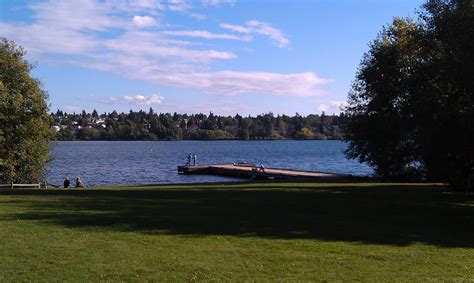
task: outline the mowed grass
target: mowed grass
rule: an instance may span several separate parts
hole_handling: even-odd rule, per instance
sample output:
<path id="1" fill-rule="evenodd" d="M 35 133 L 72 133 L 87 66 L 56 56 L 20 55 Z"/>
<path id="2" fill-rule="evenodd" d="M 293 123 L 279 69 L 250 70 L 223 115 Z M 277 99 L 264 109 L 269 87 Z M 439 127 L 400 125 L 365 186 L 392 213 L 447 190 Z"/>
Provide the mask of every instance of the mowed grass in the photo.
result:
<path id="1" fill-rule="evenodd" d="M 34 189 L 0 190 L 0 281 L 142 281 L 146 280 L 167 281 L 311 281 L 315 280 L 362 281 L 457 281 L 474 280 L 474 195 L 450 192 L 447 186 L 420 184 L 327 184 L 305 183 L 243 183 L 239 184 L 205 184 L 162 186 L 139 186 L 74 189 Z"/>

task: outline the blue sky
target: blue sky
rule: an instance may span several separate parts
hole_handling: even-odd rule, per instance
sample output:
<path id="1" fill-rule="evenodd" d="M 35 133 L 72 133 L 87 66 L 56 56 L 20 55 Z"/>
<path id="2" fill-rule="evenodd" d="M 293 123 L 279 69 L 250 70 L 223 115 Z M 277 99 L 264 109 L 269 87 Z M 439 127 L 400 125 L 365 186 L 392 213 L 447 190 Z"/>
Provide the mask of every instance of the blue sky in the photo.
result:
<path id="1" fill-rule="evenodd" d="M 38 63 L 33 75 L 41 80 L 48 92 L 51 112 L 60 109 L 69 112 L 96 109 L 100 112 L 123 111 L 153 108 L 156 112 L 206 113 L 210 111 L 222 115 L 254 115 L 268 112 L 290 114 L 337 113 L 344 102 L 362 56 L 383 25 L 390 23 L 394 17 L 414 16 L 423 1 L 413 0 L 340 0 L 286 1 L 268 0 L 264 1 L 214 0 L 191 1 L 183 0 L 136 0 L 14 1 L 0 0 L 0 35 L 21 44 L 28 52 L 28 60 Z"/>

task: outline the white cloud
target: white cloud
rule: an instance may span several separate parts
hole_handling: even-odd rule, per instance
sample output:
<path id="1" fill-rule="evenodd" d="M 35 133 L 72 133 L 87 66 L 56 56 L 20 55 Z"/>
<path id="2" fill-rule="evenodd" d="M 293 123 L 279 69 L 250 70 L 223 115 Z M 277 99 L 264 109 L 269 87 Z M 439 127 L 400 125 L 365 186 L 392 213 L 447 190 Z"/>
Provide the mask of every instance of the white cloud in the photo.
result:
<path id="1" fill-rule="evenodd" d="M 139 55 L 121 56 L 114 55 L 97 59 L 87 67 L 116 73 L 131 79 L 141 80 L 161 85 L 177 87 L 194 90 L 214 95 L 223 96 L 230 96 L 248 93 L 253 94 L 261 94 L 308 97 L 311 96 L 320 96 L 326 93 L 320 88 L 331 81 L 321 78 L 312 72 L 288 74 L 284 74 L 267 72 L 247 72 L 225 71 L 215 72 L 209 71 L 207 67 L 197 64 L 190 64 L 189 61 L 177 62 L 169 62 L 157 60 L 152 61 L 139 57 Z"/>
<path id="2" fill-rule="evenodd" d="M 60 28 L 49 25 L 37 24 L 28 25 L 20 24 L 0 23 L 0 33 L 1 35 L 13 40 L 27 49 L 29 55 L 36 56 L 43 54 L 82 54 L 92 52 L 100 44 L 100 40 L 92 35 L 86 34 L 76 30 Z"/>
<path id="3" fill-rule="evenodd" d="M 164 5 L 159 1 L 161 0 L 130 0 L 128 1 L 129 7 L 130 7 L 138 9 L 160 9 L 160 10 L 164 9 Z"/>
<path id="4" fill-rule="evenodd" d="M 133 23 L 138 27 L 146 27 L 153 26 L 157 25 L 157 21 L 153 18 L 149 16 L 137 16 L 137 15 L 133 17 Z"/>
<path id="5" fill-rule="evenodd" d="M 186 12 L 187 11 L 192 7 L 190 3 L 186 0 L 168 0 L 168 6 L 167 6 L 170 11 L 182 12 Z"/>
<path id="6" fill-rule="evenodd" d="M 41 2 L 30 5 L 30 8 L 35 12 L 34 15 L 38 25 L 54 27 L 60 29 L 82 31 L 92 30 L 93 31 L 103 31 L 109 28 L 121 27 L 125 26 L 125 21 L 111 12 L 113 12 L 108 4 L 104 2 L 98 2 L 94 0 L 59 1 L 58 1 L 52 0 L 53 1 Z"/>
<path id="7" fill-rule="evenodd" d="M 76 113 L 80 113 L 82 109 L 80 107 L 74 106 L 69 106 L 67 105 L 62 108 L 66 111 L 64 112 L 74 113 L 72 112 Z"/>
<path id="8" fill-rule="evenodd" d="M 207 16 L 203 14 L 197 13 L 188 13 L 187 15 L 197 20 L 202 21 L 207 19 Z"/>
<path id="9" fill-rule="evenodd" d="M 146 96 L 141 95 L 129 96 L 124 96 L 122 99 L 125 103 L 137 105 L 153 105 L 160 104 L 163 102 L 164 98 L 161 96 L 157 94 L 152 94 L 154 95 Z"/>
<path id="10" fill-rule="evenodd" d="M 139 13 L 146 13 L 147 15 L 151 15 L 155 17 L 161 15 L 167 9 L 166 5 L 159 0 L 129 0 L 125 1 L 121 0 L 103 0 L 109 11 L 111 11 L 116 14 L 119 13 L 125 14 L 129 16 L 135 15 Z"/>
<path id="11" fill-rule="evenodd" d="M 318 108 L 319 111 L 321 112 L 325 112 L 329 109 L 327 104 L 320 104 Z"/>
<path id="12" fill-rule="evenodd" d="M 323 111 L 330 114 L 334 113 L 338 113 L 341 112 L 343 107 L 347 105 L 347 102 L 345 101 L 330 101 L 319 105 L 318 109 L 320 112 L 324 112 Z"/>
<path id="13" fill-rule="evenodd" d="M 272 39 L 277 46 L 281 48 L 288 46 L 289 41 L 282 31 L 274 27 L 269 23 L 259 21 L 255 20 L 250 20 L 245 23 L 245 26 L 235 25 L 222 23 L 219 27 L 226 29 L 236 32 L 249 34 L 252 33 L 267 36 Z"/>
<path id="14" fill-rule="evenodd" d="M 234 0 L 202 0 L 201 2 L 203 6 L 213 6 L 217 7 L 225 5 L 229 5 L 233 6 L 234 5 L 236 1 Z"/>
<path id="15" fill-rule="evenodd" d="M 248 36 L 242 36 L 227 34 L 218 34 L 200 30 L 194 30 L 190 31 L 163 31 L 162 33 L 167 35 L 180 36 L 196 37 L 200 38 L 211 39 L 226 39 L 233 40 L 248 41 L 252 39 L 252 37 Z"/>
<path id="16" fill-rule="evenodd" d="M 330 101 L 330 104 L 331 106 L 340 110 L 344 107 L 348 105 L 347 101 Z"/>
<path id="17" fill-rule="evenodd" d="M 113 51 L 131 55 L 136 55 L 141 57 L 150 56 L 156 59 L 172 59 L 169 57 L 174 57 L 180 59 L 186 59 L 192 61 L 207 61 L 219 59 L 232 59 L 237 57 L 234 53 L 214 50 L 202 50 L 185 48 L 181 46 L 174 45 L 173 42 L 167 42 L 167 39 L 156 33 L 146 32 L 133 32 L 128 32 L 118 38 L 105 41 L 103 43 L 109 51 Z"/>
<path id="18" fill-rule="evenodd" d="M 263 72 L 246 72 L 222 71 L 220 72 L 187 73 L 168 75 L 164 74 L 160 75 L 152 75 L 147 79 L 159 84 L 178 86 L 186 88 L 198 90 L 209 94 L 228 95 L 236 95 L 246 93 L 263 93 L 276 95 L 297 96 L 319 96 L 325 93 L 316 88 L 326 84 L 330 81 L 320 78 L 313 73 L 282 74 Z"/>
<path id="19" fill-rule="evenodd" d="M 119 104 L 124 105 L 134 105 L 139 106 L 148 105 L 152 105 L 163 104 L 164 98 L 158 94 L 153 94 L 148 96 L 142 95 L 129 96 L 115 97 L 98 98 L 95 96 L 86 98 L 82 97 L 79 99 L 84 99 L 105 104 L 110 104 L 115 105 Z"/>
<path id="20" fill-rule="evenodd" d="M 252 32 L 252 30 L 251 28 L 237 25 L 226 24 L 224 23 L 225 24 L 220 24 L 220 27 L 226 29 L 236 32 L 243 33 L 248 33 Z"/>
<path id="21" fill-rule="evenodd" d="M 278 29 L 274 28 L 271 24 L 254 20 L 252 20 L 247 22 L 247 26 L 252 27 L 255 33 L 268 36 L 276 43 L 278 47 L 283 48 L 281 47 L 285 47 L 288 45 L 289 41 L 282 32 Z"/>

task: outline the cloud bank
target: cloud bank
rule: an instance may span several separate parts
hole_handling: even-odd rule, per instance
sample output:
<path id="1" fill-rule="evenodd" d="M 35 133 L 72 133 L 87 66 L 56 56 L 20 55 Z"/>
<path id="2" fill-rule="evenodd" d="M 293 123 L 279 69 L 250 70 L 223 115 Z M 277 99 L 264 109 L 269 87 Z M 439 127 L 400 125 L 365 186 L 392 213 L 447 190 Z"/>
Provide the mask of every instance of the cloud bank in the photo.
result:
<path id="1" fill-rule="evenodd" d="M 288 47 L 289 41 L 282 31 L 274 27 L 269 23 L 263 22 L 256 20 L 248 20 L 244 26 L 229 24 L 224 23 L 219 26 L 222 28 L 227 29 L 235 32 L 249 34 L 255 34 L 267 36 L 273 40 L 274 44 L 281 48 Z"/>
<path id="2" fill-rule="evenodd" d="M 202 0 L 203 7 L 204 6 L 213 6 L 218 7 L 222 6 L 227 5 L 233 6 L 234 5 L 236 1 L 234 0 Z"/>
<path id="3" fill-rule="evenodd" d="M 127 102 L 128 104 L 145 105 L 153 105 L 160 104 L 162 103 L 164 98 L 158 94 L 154 94 L 150 96 L 137 95 L 135 96 L 125 96 L 123 97 L 123 101 Z"/>
<path id="4" fill-rule="evenodd" d="M 164 21 L 163 13 L 181 13 L 192 17 L 193 2 L 181 0 L 156 1 L 152 0 L 106 1 L 90 0 L 60 1 L 53 0 L 29 5 L 32 15 L 31 22 L 10 22 L 0 21 L 0 34 L 25 47 L 33 58 L 39 61 L 45 60 L 78 65 L 82 67 L 114 73 L 128 79 L 145 81 L 161 85 L 177 87 L 214 95 L 233 96 L 246 93 L 288 96 L 316 96 L 325 94 L 321 87 L 331 81 L 320 77 L 314 73 L 305 71 L 299 73 L 253 72 L 226 70 L 213 70 L 214 63 L 229 60 L 238 60 L 238 54 L 225 48 L 210 44 L 205 40 L 232 40 L 244 43 L 252 41 L 255 36 L 263 36 L 270 39 L 277 47 L 283 48 L 289 46 L 289 41 L 282 31 L 274 27 L 269 23 L 256 20 L 249 20 L 242 25 L 220 24 L 220 28 L 227 30 L 227 33 L 219 33 L 203 30 L 196 30 L 184 28 L 174 29 Z M 131 104 L 148 105 L 161 103 L 163 99 L 160 95 L 146 96 L 124 96 L 121 101 Z M 234 4 L 234 0 L 202 0 L 201 5 L 208 8 Z"/>
<path id="5" fill-rule="evenodd" d="M 148 27 L 157 25 L 157 21 L 153 18 L 149 16 L 134 16 L 132 22 L 138 27 Z"/>
<path id="6" fill-rule="evenodd" d="M 337 113 L 341 112 L 344 107 L 347 106 L 347 102 L 345 101 L 329 101 L 328 103 L 324 103 L 319 105 L 318 110 L 322 112 L 333 113 Z"/>
<path id="7" fill-rule="evenodd" d="M 231 40 L 250 41 L 253 37 L 245 35 L 246 36 L 244 36 L 228 34 L 220 34 L 212 33 L 208 31 L 196 30 L 183 30 L 179 31 L 163 31 L 162 33 L 166 35 L 180 36 L 189 37 L 195 37 L 209 39 L 226 39 Z"/>
<path id="8" fill-rule="evenodd" d="M 95 100 L 101 103 L 110 104 L 124 104 L 128 105 L 147 106 L 162 104 L 164 100 L 164 99 L 161 95 L 157 94 L 153 94 L 148 96 L 142 95 L 129 96 L 115 97 L 110 97 L 103 99 Z"/>

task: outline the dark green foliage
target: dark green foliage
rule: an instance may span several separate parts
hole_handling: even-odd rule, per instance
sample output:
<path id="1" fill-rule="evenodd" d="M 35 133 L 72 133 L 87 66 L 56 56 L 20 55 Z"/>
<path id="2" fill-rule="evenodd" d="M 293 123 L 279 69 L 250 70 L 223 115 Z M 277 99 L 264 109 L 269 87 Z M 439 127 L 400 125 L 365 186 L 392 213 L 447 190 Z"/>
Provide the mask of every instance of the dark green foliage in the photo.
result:
<path id="1" fill-rule="evenodd" d="M 58 110 L 55 114 L 51 112 L 51 117 L 58 128 L 57 137 L 61 140 L 71 140 L 75 139 L 86 140 L 215 140 L 231 139 L 252 140 L 279 139 L 341 139 L 345 136 L 340 126 L 341 122 L 344 118 L 344 114 L 328 116 L 321 116 L 312 114 L 305 117 L 296 114 L 293 118 L 285 115 L 274 117 L 273 113 L 269 113 L 245 118 L 239 115 L 233 116 L 217 116 L 212 113 L 208 116 L 204 114 L 189 115 L 185 114 L 155 113 L 152 109 L 147 113 L 142 111 L 117 114 L 116 110 L 109 114 L 98 115 L 95 111 L 91 114 L 84 111 L 80 114 L 68 114 Z M 325 132 L 320 132 L 322 127 Z M 324 120 L 324 126 L 320 121 Z"/>
<path id="2" fill-rule="evenodd" d="M 235 139 L 235 138 L 231 133 L 221 130 L 195 130 L 197 131 L 193 131 L 186 134 L 186 139 L 195 140 L 228 140 Z"/>
<path id="3" fill-rule="evenodd" d="M 474 114 L 472 98 L 474 87 L 474 60 L 473 56 L 474 44 L 474 19 L 472 1 L 450 0 L 431 0 L 426 3 L 419 15 L 418 21 L 396 18 L 390 26 L 383 29 L 375 41 L 371 43 L 369 52 L 365 54 L 349 97 L 349 105 L 346 110 L 350 120 L 345 127 L 349 145 L 348 156 L 370 164 L 374 167 L 377 175 L 389 179 L 423 178 L 434 181 L 449 181 L 457 188 L 469 189 L 472 185 L 474 152 L 473 147 L 473 129 Z"/>
<path id="4" fill-rule="evenodd" d="M 77 138 L 83 140 L 96 140 L 100 138 L 101 134 L 99 130 L 95 128 L 80 128 L 77 134 Z"/>
<path id="5" fill-rule="evenodd" d="M 52 136 L 50 129 L 50 118 L 47 113 L 47 93 L 43 90 L 40 82 L 29 75 L 33 67 L 24 59 L 25 51 L 14 43 L 4 38 L 0 38 L 0 182 L 13 182 L 28 183 L 42 180 L 44 166 L 48 159 L 49 147 L 49 142 Z"/>

